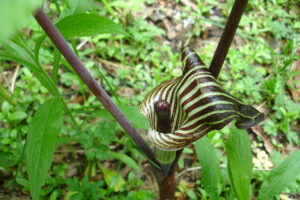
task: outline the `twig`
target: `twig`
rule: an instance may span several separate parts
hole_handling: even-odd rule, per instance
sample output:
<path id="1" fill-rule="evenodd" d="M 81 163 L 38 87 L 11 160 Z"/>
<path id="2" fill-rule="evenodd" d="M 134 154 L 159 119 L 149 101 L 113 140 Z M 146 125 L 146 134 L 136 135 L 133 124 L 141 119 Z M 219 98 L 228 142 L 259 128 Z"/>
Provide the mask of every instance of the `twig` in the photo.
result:
<path id="1" fill-rule="evenodd" d="M 176 175 L 176 179 L 180 177 L 189 172 L 194 171 L 200 170 L 203 168 L 200 166 L 197 167 L 189 168 L 182 171 L 178 174 Z M 273 168 L 268 169 L 255 167 L 252 169 L 255 171 L 271 171 L 272 169 Z M 227 167 L 227 166 L 228 165 L 223 164 L 219 165 L 219 168 L 224 169 L 228 168 Z"/>
<path id="2" fill-rule="evenodd" d="M 79 43 L 76 47 L 77 50 L 79 50 L 89 41 L 87 40 L 83 40 L 83 41 Z"/>
<path id="3" fill-rule="evenodd" d="M 160 163 L 156 159 L 152 151 L 137 131 L 125 116 L 122 112 L 113 102 L 109 96 L 104 90 L 97 82 L 92 76 L 79 59 L 74 53 L 68 45 L 66 41 L 61 34 L 42 10 L 43 9 L 38 9 L 35 14 L 35 18 L 40 25 L 54 44 L 59 50 L 72 67 L 77 73 L 83 81 L 89 88 L 93 93 L 102 103 L 125 130 L 140 150 L 147 156 L 149 160 L 153 162 L 155 165 L 160 166 Z"/>
<path id="4" fill-rule="evenodd" d="M 17 77 L 20 67 L 21 66 L 17 65 L 14 72 L 13 76 L 11 80 L 11 83 L 10 92 L 13 93 L 15 88 L 15 84 Z"/>
<path id="5" fill-rule="evenodd" d="M 241 18 L 247 4 L 248 0 L 235 0 L 234 4 L 227 22 L 222 35 L 215 52 L 211 63 L 209 69 L 212 74 L 215 78 L 217 78 L 221 70 L 222 66 L 224 62 L 229 49 L 234 37 L 236 31 Z"/>
<path id="6" fill-rule="evenodd" d="M 117 68 L 130 68 L 130 66 L 126 66 L 119 63 L 115 63 L 110 61 L 99 58 L 97 58 L 98 61 L 103 64 L 111 66 Z"/>

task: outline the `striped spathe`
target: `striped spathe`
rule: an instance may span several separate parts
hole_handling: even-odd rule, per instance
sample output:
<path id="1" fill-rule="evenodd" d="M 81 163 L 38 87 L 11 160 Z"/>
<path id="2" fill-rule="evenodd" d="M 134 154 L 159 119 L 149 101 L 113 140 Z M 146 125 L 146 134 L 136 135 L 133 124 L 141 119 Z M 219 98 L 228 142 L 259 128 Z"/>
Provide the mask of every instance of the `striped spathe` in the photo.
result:
<path id="1" fill-rule="evenodd" d="M 213 130 L 221 129 L 231 121 L 235 119 L 237 128 L 248 128 L 255 125 L 264 119 L 264 115 L 251 106 L 246 105 L 241 101 L 229 94 L 222 88 L 204 65 L 195 51 L 186 46 L 182 51 L 183 73 L 181 77 L 163 82 L 152 90 L 144 99 L 140 107 L 141 113 L 149 119 L 151 128 L 148 131 L 148 138 L 157 148 L 168 151 L 173 151 L 181 149 Z M 157 131 L 157 118 L 154 107 L 155 103 L 160 100 L 168 101 L 170 108 L 171 133 L 161 133 Z"/>

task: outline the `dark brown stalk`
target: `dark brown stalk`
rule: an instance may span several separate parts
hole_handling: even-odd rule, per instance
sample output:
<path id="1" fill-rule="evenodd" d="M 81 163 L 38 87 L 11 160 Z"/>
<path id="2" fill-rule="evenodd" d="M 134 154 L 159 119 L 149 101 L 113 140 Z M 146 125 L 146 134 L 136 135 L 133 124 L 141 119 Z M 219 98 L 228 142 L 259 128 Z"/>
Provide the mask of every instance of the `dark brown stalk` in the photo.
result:
<path id="1" fill-rule="evenodd" d="M 125 130 L 134 142 L 139 149 L 153 162 L 160 167 L 160 163 L 156 159 L 153 152 L 130 122 L 129 121 L 122 112 L 113 102 L 109 96 L 101 86 L 92 76 L 72 50 L 68 45 L 66 41 L 61 34 L 42 10 L 43 9 L 38 9 L 35 14 L 35 18 L 39 24 L 43 29 L 68 62 L 77 73 L 83 81 L 93 93 L 102 103 Z"/>
<path id="2" fill-rule="evenodd" d="M 176 171 L 177 163 L 182 152 L 182 150 L 180 150 L 176 152 L 176 157 L 174 161 L 170 164 L 167 166 L 163 166 L 162 170 L 156 170 L 158 169 L 152 167 L 153 172 L 156 178 L 158 184 L 160 200 L 173 200 L 175 199 L 176 185 L 175 173 Z M 157 118 L 157 128 L 159 132 L 165 133 L 169 133 L 171 132 L 170 111 L 170 106 L 167 101 L 161 100 L 157 102 L 156 102 L 154 106 L 156 112 Z"/>
<path id="3" fill-rule="evenodd" d="M 215 52 L 211 63 L 209 69 L 212 74 L 215 78 L 217 78 L 220 72 L 231 44 L 233 40 L 235 34 L 239 23 L 243 13 L 247 4 L 248 0 L 235 0 L 234 4 L 227 22 L 222 35 Z"/>
<path id="4" fill-rule="evenodd" d="M 157 178 L 158 181 L 160 200 L 175 200 L 175 194 L 177 187 L 175 175 L 176 174 L 177 164 L 180 157 L 182 153 L 183 149 L 182 150 L 178 150 L 176 153 L 176 158 L 171 165 L 165 176 L 162 180 L 158 180 Z"/>

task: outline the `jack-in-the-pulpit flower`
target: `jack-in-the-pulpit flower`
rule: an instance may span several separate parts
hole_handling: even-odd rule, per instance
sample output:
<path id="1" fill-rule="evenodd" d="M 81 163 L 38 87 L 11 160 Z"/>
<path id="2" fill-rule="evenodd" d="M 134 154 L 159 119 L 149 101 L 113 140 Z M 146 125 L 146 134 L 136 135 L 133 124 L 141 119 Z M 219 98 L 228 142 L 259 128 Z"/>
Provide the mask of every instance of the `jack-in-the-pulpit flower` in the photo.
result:
<path id="1" fill-rule="evenodd" d="M 264 119 L 264 115 L 253 107 L 245 104 L 241 101 L 231 95 L 222 88 L 204 65 L 197 54 L 191 48 L 187 47 L 182 50 L 183 73 L 181 77 L 163 82 L 152 90 L 145 98 L 140 107 L 142 114 L 146 116 L 150 122 L 150 128 L 148 131 L 148 139 L 158 148 L 167 151 L 173 151 L 181 149 L 185 147 L 213 130 L 219 130 L 233 120 L 236 120 L 236 126 L 241 129 L 245 129 L 255 125 Z M 162 133 L 157 131 L 157 117 L 155 112 L 154 105 L 158 100 L 163 100 L 168 102 L 170 106 L 170 111 L 171 133 Z"/>

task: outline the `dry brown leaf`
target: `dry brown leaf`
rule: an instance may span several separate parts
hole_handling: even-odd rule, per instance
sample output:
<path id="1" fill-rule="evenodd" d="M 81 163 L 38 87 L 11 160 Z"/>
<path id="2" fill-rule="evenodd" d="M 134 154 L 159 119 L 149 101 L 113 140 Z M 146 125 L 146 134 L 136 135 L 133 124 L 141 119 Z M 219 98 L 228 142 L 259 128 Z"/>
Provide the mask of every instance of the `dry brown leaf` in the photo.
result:
<path id="1" fill-rule="evenodd" d="M 263 140 L 264 146 L 268 153 L 271 153 L 275 148 L 273 144 L 271 142 L 271 138 L 263 132 L 263 130 L 261 126 L 255 126 L 250 128 L 252 132 L 258 136 Z"/>
<path id="2" fill-rule="evenodd" d="M 83 96 L 75 96 L 75 97 L 68 101 L 66 102 L 69 103 L 78 103 L 78 104 L 82 103 L 84 99 L 83 100 Z"/>
<path id="3" fill-rule="evenodd" d="M 134 96 L 136 93 L 136 91 L 132 88 L 124 86 L 121 86 L 117 89 L 119 89 L 117 92 L 118 95 L 120 96 L 127 97 Z"/>
<path id="4" fill-rule="evenodd" d="M 132 12 L 132 14 L 136 20 L 137 19 L 140 18 L 145 19 L 153 14 L 154 8 L 155 7 L 148 7 L 144 5 L 146 4 L 142 3 L 139 5 L 142 7 L 141 11 L 136 12 Z"/>
<path id="5" fill-rule="evenodd" d="M 174 29 L 175 26 L 166 18 L 164 20 L 163 18 L 163 23 L 165 28 L 167 31 L 167 38 L 170 40 L 175 38 L 176 37 L 176 33 Z"/>
<path id="6" fill-rule="evenodd" d="M 78 167 L 76 163 L 71 163 L 70 165 L 69 163 L 67 170 L 66 171 L 66 175 L 65 173 L 66 177 L 73 177 L 78 174 L 78 172 L 77 167 Z"/>
<path id="7" fill-rule="evenodd" d="M 193 2 L 189 0 L 181 0 L 181 3 L 186 6 L 192 8 L 192 10 L 197 11 L 198 9 L 197 3 L 196 5 L 194 2 Z"/>

